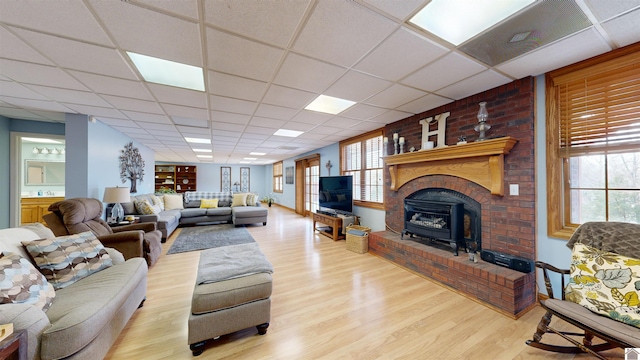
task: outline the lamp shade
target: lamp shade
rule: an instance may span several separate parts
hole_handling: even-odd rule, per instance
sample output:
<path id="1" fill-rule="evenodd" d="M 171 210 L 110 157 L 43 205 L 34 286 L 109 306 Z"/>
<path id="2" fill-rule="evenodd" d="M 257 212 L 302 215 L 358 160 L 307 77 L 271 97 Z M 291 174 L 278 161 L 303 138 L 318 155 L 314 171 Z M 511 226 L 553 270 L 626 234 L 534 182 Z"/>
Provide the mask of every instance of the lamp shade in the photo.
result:
<path id="1" fill-rule="evenodd" d="M 130 202 L 130 195 L 129 188 L 125 187 L 107 187 L 104 192 L 103 201 L 105 203 L 119 203 Z"/>

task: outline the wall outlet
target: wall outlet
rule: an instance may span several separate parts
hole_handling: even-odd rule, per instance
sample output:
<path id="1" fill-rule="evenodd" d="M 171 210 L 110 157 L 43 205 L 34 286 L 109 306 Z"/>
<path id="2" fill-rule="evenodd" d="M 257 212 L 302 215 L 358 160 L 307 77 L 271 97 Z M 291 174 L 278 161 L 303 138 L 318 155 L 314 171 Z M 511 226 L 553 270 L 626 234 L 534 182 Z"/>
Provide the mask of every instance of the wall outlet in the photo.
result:
<path id="1" fill-rule="evenodd" d="M 511 196 L 519 196 L 519 184 L 509 184 L 509 192 Z"/>

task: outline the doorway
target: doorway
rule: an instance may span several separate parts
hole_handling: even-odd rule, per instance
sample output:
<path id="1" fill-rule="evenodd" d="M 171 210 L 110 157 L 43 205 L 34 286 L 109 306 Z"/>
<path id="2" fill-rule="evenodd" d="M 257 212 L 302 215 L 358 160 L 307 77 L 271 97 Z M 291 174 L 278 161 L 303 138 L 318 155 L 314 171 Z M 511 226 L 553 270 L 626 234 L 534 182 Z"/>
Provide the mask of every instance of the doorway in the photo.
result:
<path id="1" fill-rule="evenodd" d="M 319 201 L 318 192 L 320 168 L 320 154 L 315 154 L 310 156 L 296 160 L 296 213 L 306 216 L 319 209 Z"/>

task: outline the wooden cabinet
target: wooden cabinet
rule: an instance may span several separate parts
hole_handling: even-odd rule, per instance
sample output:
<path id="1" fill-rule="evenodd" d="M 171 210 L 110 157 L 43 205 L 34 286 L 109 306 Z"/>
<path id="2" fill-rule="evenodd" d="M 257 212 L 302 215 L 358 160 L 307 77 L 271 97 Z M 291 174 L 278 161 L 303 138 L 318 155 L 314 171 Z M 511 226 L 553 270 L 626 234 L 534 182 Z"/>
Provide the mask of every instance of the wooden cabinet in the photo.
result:
<path id="1" fill-rule="evenodd" d="M 331 238 L 335 241 L 345 239 L 345 235 L 341 233 L 342 222 L 342 218 L 337 216 L 331 216 L 313 212 L 312 216 L 313 218 L 313 228 L 321 234 L 325 235 Z M 329 226 L 315 228 L 317 222 L 324 224 Z"/>
<path id="2" fill-rule="evenodd" d="M 189 165 L 155 165 L 155 190 L 158 191 L 162 188 L 166 188 L 174 190 L 178 193 L 188 191 L 196 191 L 197 187 L 197 166 Z"/>
<path id="3" fill-rule="evenodd" d="M 24 224 L 38 222 L 44 223 L 42 216 L 49 213 L 48 208 L 51 204 L 60 201 L 64 200 L 64 197 L 27 197 L 25 198 L 21 198 L 21 224 Z"/>

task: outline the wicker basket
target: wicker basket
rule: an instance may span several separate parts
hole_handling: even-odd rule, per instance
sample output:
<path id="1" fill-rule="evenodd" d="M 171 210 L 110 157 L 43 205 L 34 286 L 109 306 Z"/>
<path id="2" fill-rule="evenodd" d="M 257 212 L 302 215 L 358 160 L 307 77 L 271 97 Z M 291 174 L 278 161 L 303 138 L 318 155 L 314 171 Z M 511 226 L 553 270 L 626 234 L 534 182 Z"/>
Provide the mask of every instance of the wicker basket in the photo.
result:
<path id="1" fill-rule="evenodd" d="M 346 249 L 357 253 L 362 254 L 368 252 L 368 235 L 371 229 L 367 227 L 356 225 L 348 225 L 346 228 Z M 364 236 L 353 235 L 348 232 L 352 229 L 359 230 L 365 232 Z"/>

